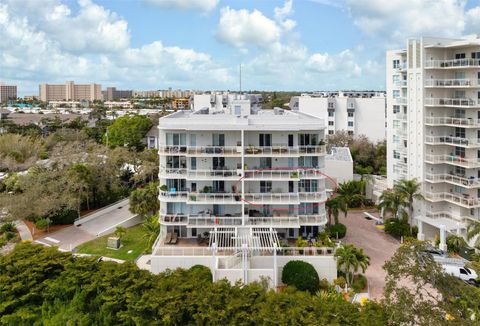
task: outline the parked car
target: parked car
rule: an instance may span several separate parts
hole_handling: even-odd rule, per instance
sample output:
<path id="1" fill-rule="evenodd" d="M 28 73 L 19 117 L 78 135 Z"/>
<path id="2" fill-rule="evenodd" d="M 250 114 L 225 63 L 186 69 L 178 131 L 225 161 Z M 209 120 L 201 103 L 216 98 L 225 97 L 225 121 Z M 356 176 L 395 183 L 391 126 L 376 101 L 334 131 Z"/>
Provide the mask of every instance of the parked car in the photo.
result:
<path id="1" fill-rule="evenodd" d="M 478 277 L 478 276 L 475 271 L 472 270 L 464 266 L 454 265 L 442 265 L 442 267 L 446 273 L 456 277 L 464 281 L 469 282 L 475 282 Z"/>
<path id="2" fill-rule="evenodd" d="M 446 258 L 448 257 L 448 253 L 432 246 L 430 246 L 425 249 L 425 252 L 430 254 L 431 255 L 435 258 L 436 257 Z"/>

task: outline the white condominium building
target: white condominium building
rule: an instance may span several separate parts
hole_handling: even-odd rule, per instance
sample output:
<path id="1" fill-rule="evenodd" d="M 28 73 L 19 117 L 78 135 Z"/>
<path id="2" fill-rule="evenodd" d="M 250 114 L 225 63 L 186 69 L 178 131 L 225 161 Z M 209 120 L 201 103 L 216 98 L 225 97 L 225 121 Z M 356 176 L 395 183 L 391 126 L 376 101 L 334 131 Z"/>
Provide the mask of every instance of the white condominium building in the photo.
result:
<path id="1" fill-rule="evenodd" d="M 222 92 L 213 92 L 209 94 L 194 94 L 192 98 L 191 97 L 190 108 L 193 110 L 198 110 L 208 108 L 212 110 L 220 110 L 225 109 L 230 106 L 231 103 L 237 99 L 240 95 L 236 93 Z M 251 108 L 253 110 L 258 110 L 262 109 L 263 99 L 262 95 L 258 94 L 243 94 L 241 96 L 250 102 Z"/>
<path id="2" fill-rule="evenodd" d="M 13 85 L 6 85 L 5 83 L 1 82 L 0 83 L 0 103 L 4 103 L 10 100 L 14 100 L 17 99 L 17 86 Z"/>
<path id="3" fill-rule="evenodd" d="M 280 110 L 261 110 L 251 104 L 251 97 L 243 95 L 229 97 L 228 104 L 211 106 L 211 98 L 209 94 L 206 108 L 202 103 L 199 110 L 183 110 L 161 118 L 159 123 L 160 185 L 160 215 L 161 233 L 153 249 L 152 272 L 158 272 L 168 268 L 189 267 L 195 264 L 202 264 L 211 268 L 215 279 L 227 278 L 233 282 L 239 279 L 245 282 L 259 279 L 261 275 L 270 277 L 275 285 L 279 284 L 277 274 L 279 269 L 299 251 L 281 251 L 279 239 L 295 239 L 299 236 L 314 238 L 326 223 L 325 202 L 325 178 L 323 174 L 325 150 L 324 141 L 324 128 L 322 120 L 302 113 Z M 335 277 L 336 270 L 331 251 L 313 250 L 311 257 L 299 258 L 313 263 L 320 275 L 329 279 Z"/>
<path id="4" fill-rule="evenodd" d="M 432 238 L 439 234 L 442 246 L 444 250 L 446 233 L 465 234 L 465 230 L 469 223 L 479 221 L 480 173 L 480 38 L 459 39 L 423 38 L 407 41 L 407 50 L 391 51 L 387 52 L 387 115 L 388 119 L 387 160 L 388 183 L 391 188 L 397 180 L 415 178 L 422 183 L 425 200 L 416 204 L 416 220 L 419 227 L 419 238 Z"/>
<path id="5" fill-rule="evenodd" d="M 373 142 L 384 141 L 386 137 L 386 100 L 384 92 L 366 91 L 341 91 L 339 92 L 320 92 L 292 97 L 289 105 L 291 109 L 318 117 L 326 121 L 327 134 L 333 134 L 339 130 L 343 130 L 353 135 L 365 135 Z"/>
<path id="6" fill-rule="evenodd" d="M 91 101 L 96 100 L 102 100 L 103 98 L 100 84 L 76 84 L 72 81 L 68 81 L 63 84 L 39 84 L 39 94 L 40 100 L 45 102 L 54 101 L 72 100 L 76 101 L 81 100 L 87 100 Z"/>

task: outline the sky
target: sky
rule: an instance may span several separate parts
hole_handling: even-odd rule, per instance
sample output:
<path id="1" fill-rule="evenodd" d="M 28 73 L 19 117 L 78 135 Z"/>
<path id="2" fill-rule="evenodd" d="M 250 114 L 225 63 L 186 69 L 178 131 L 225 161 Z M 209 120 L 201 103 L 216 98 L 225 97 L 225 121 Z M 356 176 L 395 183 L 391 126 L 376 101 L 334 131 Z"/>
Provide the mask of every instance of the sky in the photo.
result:
<path id="1" fill-rule="evenodd" d="M 38 94 L 38 83 L 64 83 L 67 79 L 80 83 L 101 83 L 102 87 L 115 86 L 120 89 L 153 90 L 158 89 L 239 90 L 239 67 L 242 66 L 242 90 L 281 90 L 304 91 L 349 89 L 364 90 L 385 90 L 385 50 L 403 48 L 407 39 L 422 36 L 459 37 L 480 32 L 480 0 L 290 0 L 284 1 L 262 0 L 45 0 L 0 0 L 0 80 L 17 85 L 19 96 Z"/>

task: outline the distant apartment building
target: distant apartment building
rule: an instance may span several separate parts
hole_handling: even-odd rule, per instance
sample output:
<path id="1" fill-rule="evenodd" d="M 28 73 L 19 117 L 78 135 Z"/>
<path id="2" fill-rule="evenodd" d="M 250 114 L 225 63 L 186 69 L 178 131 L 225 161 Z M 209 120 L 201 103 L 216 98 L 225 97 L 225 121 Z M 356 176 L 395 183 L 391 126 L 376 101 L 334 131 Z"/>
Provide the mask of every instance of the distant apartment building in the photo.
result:
<path id="1" fill-rule="evenodd" d="M 40 100 L 45 102 L 54 101 L 60 101 L 67 100 L 65 101 L 75 100 L 73 101 L 86 100 L 91 101 L 103 99 L 102 95 L 101 86 L 100 84 L 76 84 L 72 81 L 68 81 L 63 84 L 39 84 L 39 92 Z"/>
<path id="2" fill-rule="evenodd" d="M 226 279 L 233 283 L 239 280 L 246 283 L 268 278 L 272 287 L 279 286 L 282 267 L 290 260 L 304 260 L 312 264 L 322 278 L 333 280 L 336 276 L 336 266 L 332 248 L 312 247 L 307 256 L 302 249 L 293 247 L 285 248 L 280 245 L 280 239 L 285 243 L 300 236 L 313 240 L 327 222 L 324 204 L 326 200 L 324 169 L 325 164 L 324 125 L 322 120 L 303 113 L 280 109 L 262 110 L 256 105 L 252 105 L 252 97 L 248 95 L 223 94 L 194 96 L 194 110 L 182 110 L 159 119 L 158 144 L 160 156 L 160 234 L 153 248 L 151 260 L 152 272 L 157 273 L 169 268 L 188 268 L 197 264 L 205 265 L 211 269 L 214 280 Z M 148 142 L 149 147 L 156 146 L 153 136 Z"/>
<path id="3" fill-rule="evenodd" d="M 191 98 L 190 107 L 194 110 L 198 110 L 208 108 L 212 110 L 218 110 L 227 108 L 231 103 L 237 99 L 240 95 L 236 93 L 224 92 L 211 92 L 213 93 L 201 94 L 194 94 Z M 263 100 L 263 96 L 256 94 L 242 94 L 242 96 L 247 99 L 250 103 L 252 110 L 258 110 L 262 108 Z"/>
<path id="4" fill-rule="evenodd" d="M 467 226 L 473 222 L 480 222 L 480 41 L 478 37 L 462 39 L 427 38 L 407 40 L 406 49 L 392 51 L 388 51 L 386 56 L 387 104 L 388 127 L 387 132 L 387 164 L 388 184 L 391 188 L 398 180 L 415 178 L 422 183 L 424 200 L 415 203 L 415 221 L 419 229 L 418 238 L 423 239 L 432 239 L 439 235 L 441 248 L 446 249 L 445 239 L 447 233 L 465 235 Z"/>
<path id="5" fill-rule="evenodd" d="M 291 109 L 318 117 L 324 119 L 327 123 L 327 134 L 331 135 L 340 130 L 346 131 L 350 134 L 355 135 L 364 135 L 374 142 L 386 140 L 386 98 L 384 92 L 364 91 L 340 91 L 338 92 L 320 92 L 292 97 L 289 105 Z"/>
<path id="6" fill-rule="evenodd" d="M 148 91 L 134 90 L 133 93 L 133 97 L 138 98 L 164 98 L 183 99 L 187 99 L 191 97 L 192 95 L 196 93 L 195 91 L 187 90 L 175 90 L 170 89 L 166 90 L 154 90 Z"/>
<path id="7" fill-rule="evenodd" d="M 17 86 L 15 85 L 6 85 L 5 83 L 1 82 L 0 83 L 0 103 L 5 103 L 10 100 L 15 100 L 17 97 Z"/>
<path id="8" fill-rule="evenodd" d="M 102 91 L 103 99 L 105 101 L 112 101 L 122 99 L 129 99 L 133 97 L 133 91 L 131 90 L 117 90 L 116 87 L 107 87 L 106 91 Z"/>

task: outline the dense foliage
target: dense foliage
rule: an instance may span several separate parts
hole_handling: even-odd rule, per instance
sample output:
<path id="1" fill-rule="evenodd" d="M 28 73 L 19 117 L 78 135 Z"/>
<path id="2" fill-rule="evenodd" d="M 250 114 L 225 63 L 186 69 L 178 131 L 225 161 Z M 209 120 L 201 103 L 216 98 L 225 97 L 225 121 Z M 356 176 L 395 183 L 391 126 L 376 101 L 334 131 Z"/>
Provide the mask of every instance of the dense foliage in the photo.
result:
<path id="1" fill-rule="evenodd" d="M 104 142 L 110 147 L 123 146 L 139 150 L 143 149 L 144 145 L 143 140 L 146 134 L 152 126 L 152 121 L 146 116 L 135 114 L 128 114 L 116 119 L 108 128 L 107 132 L 104 137 Z"/>
<path id="2" fill-rule="evenodd" d="M 142 188 L 138 188 L 132 191 L 129 198 L 130 207 L 130 211 L 134 213 L 144 215 L 153 214 L 159 210 L 159 204 L 158 197 L 159 193 L 158 188 L 159 187 L 158 182 L 151 182 Z"/>
<path id="3" fill-rule="evenodd" d="M 402 219 L 394 218 L 390 218 L 385 221 L 384 226 L 384 231 L 389 234 L 398 239 L 402 237 L 416 237 L 418 231 L 417 227 L 411 227 L 406 218 L 400 218 Z"/>
<path id="4" fill-rule="evenodd" d="M 371 142 L 366 136 L 362 135 L 358 136 L 354 135 L 349 135 L 347 131 L 336 131 L 335 134 L 327 136 L 327 148 L 336 147 L 349 147 L 351 152 L 352 157 L 354 164 L 354 172 L 362 175 L 367 174 L 373 174 L 386 175 L 386 141 L 375 143 Z"/>
<path id="5" fill-rule="evenodd" d="M 283 267 L 282 276 L 282 282 L 285 284 L 294 286 L 298 289 L 303 291 L 307 291 L 311 293 L 315 293 L 319 290 L 320 282 L 318 274 L 313 266 L 306 262 L 293 260 L 295 261 L 290 261 Z"/>
<path id="6" fill-rule="evenodd" d="M 316 295 L 290 288 L 280 293 L 268 291 L 260 284 L 238 285 L 232 286 L 226 281 L 213 283 L 210 272 L 203 267 L 195 266 L 188 270 L 177 270 L 155 275 L 139 269 L 131 263 L 119 264 L 108 262 L 101 262 L 88 258 L 74 258 L 68 253 L 62 253 L 52 248 L 21 244 L 11 253 L 0 258 L 0 324 L 11 325 L 29 325 L 36 324 L 59 325 L 73 324 L 84 325 L 232 325 L 264 325 L 268 324 L 287 325 L 385 325 L 387 315 L 379 304 L 369 303 L 364 306 L 349 303 L 340 296 L 332 293 L 323 293 Z"/>
<path id="7" fill-rule="evenodd" d="M 347 231 L 347 227 L 343 224 L 341 223 L 337 223 L 339 224 L 334 224 L 330 225 L 325 228 L 326 233 L 332 238 L 337 239 L 341 239 L 345 237 Z"/>

